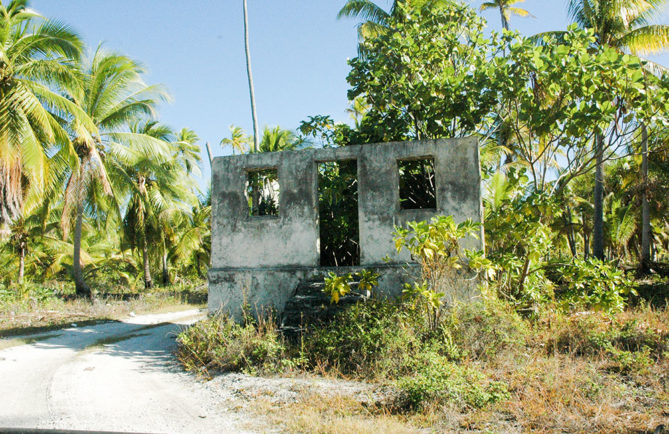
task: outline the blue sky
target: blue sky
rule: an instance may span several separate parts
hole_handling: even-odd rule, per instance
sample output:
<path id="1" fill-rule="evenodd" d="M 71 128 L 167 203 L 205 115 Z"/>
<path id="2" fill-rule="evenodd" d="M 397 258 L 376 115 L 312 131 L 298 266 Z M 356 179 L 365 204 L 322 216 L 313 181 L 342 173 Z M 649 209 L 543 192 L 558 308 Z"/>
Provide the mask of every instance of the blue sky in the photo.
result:
<path id="1" fill-rule="evenodd" d="M 243 42 L 242 1 L 234 0 L 32 0 L 31 6 L 46 16 L 69 23 L 93 49 L 102 41 L 108 49 L 119 51 L 143 63 L 148 71 L 146 82 L 166 84 L 175 100 L 160 109 L 160 120 L 174 128 L 188 127 L 195 130 L 204 142 L 209 141 L 216 156 L 231 153 L 219 146 L 220 139 L 229 136 L 229 125 L 236 124 L 251 132 L 251 120 Z M 248 0 L 252 63 L 259 124 L 294 129 L 309 115 L 329 114 L 337 121 L 348 121 L 346 91 L 347 59 L 356 56 L 356 21 L 351 19 L 336 20 L 336 14 L 346 0 Z M 566 11 L 566 0 L 528 0 L 520 5 L 531 12 L 536 18 L 512 18 L 511 27 L 525 34 L 564 29 L 569 23 Z M 500 18 L 494 10 L 483 13 L 491 29 L 500 30 Z M 652 57 L 657 62 L 669 66 L 669 54 Z M 203 186 L 209 176 L 209 168 L 206 162 L 203 166 Z M 658 22 L 669 23 L 669 10 L 665 10 Z M 481 0 L 471 0 L 471 4 L 478 8 Z M 379 0 L 379 5 L 388 5 L 391 1 Z"/>

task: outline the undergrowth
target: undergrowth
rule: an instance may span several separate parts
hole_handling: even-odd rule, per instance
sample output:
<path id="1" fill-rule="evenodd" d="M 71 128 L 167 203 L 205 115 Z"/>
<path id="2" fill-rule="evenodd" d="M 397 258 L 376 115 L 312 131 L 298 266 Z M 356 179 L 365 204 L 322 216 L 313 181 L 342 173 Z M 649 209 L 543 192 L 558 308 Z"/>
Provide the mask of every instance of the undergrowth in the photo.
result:
<path id="1" fill-rule="evenodd" d="M 310 329 L 299 342 L 288 341 L 281 336 L 274 318 L 268 317 L 239 324 L 224 315 L 216 315 L 185 330 L 179 336 L 178 357 L 187 369 L 209 376 L 222 371 L 239 371 L 255 374 L 315 373 L 376 383 L 390 391 L 380 408 L 366 416 L 387 422 L 391 416 L 420 429 L 426 422 L 445 430 L 494 430 L 501 426 L 510 429 L 622 431 L 652 429 L 669 418 L 669 311 L 643 305 L 616 313 L 583 312 L 570 314 L 546 313 L 531 319 L 521 317 L 505 302 L 494 299 L 459 305 L 446 310 L 437 328 L 425 320 L 421 309 L 409 299 L 391 301 L 374 299 L 344 309 L 330 322 Z M 294 407 L 307 412 L 324 412 L 307 401 Z M 305 419 L 296 416 L 291 424 Z"/>

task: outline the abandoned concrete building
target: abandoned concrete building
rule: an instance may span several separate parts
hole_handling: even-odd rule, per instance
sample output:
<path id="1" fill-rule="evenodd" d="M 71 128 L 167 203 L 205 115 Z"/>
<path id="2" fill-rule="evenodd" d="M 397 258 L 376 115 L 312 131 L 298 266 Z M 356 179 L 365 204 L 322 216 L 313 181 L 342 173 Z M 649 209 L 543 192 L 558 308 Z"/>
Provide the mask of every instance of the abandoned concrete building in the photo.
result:
<path id="1" fill-rule="evenodd" d="M 212 266 L 209 273 L 209 311 L 222 309 L 239 319 L 244 303 L 256 309 L 273 306 L 280 314 L 300 283 L 315 276 L 324 276 L 329 271 L 350 272 L 364 268 L 380 273 L 378 292 L 389 295 L 397 295 L 412 273 L 411 259 L 405 251 L 398 255 L 393 242 L 394 228 L 415 220 L 427 220 L 436 215 L 453 215 L 457 222 L 468 218 L 481 223 L 482 217 L 478 144 L 475 138 L 464 138 L 360 145 L 337 148 L 311 149 L 273 153 L 259 153 L 215 158 L 213 163 L 212 184 Z M 466 239 L 467 248 L 482 248 L 482 239 Z"/>

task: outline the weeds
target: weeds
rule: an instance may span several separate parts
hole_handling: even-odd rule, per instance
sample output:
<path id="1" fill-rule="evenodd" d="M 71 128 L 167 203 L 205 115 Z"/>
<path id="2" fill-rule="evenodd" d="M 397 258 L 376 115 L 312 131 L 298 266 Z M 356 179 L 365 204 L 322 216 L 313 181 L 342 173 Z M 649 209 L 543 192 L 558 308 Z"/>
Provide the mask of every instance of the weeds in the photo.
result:
<path id="1" fill-rule="evenodd" d="M 234 370 L 255 373 L 293 373 L 297 371 L 373 381 L 389 394 L 384 400 L 370 407 L 354 400 L 327 396 L 306 399 L 294 404 L 281 404 L 270 412 L 292 431 L 345 432 L 354 428 L 364 431 L 380 427 L 408 431 L 439 427 L 448 430 L 514 431 L 535 430 L 596 431 L 600 432 L 651 431 L 669 419 L 669 348 L 669 311 L 643 307 L 612 314 L 590 312 L 577 314 L 544 313 L 536 319 L 521 318 L 508 304 L 498 300 L 485 300 L 477 303 L 457 305 L 446 311 L 438 328 L 434 331 L 420 309 L 409 300 L 383 301 L 373 299 L 352 306 L 336 315 L 331 322 L 310 328 L 300 344 L 284 342 L 272 320 L 264 319 L 239 325 L 223 316 L 215 316 L 189 329 L 180 336 L 180 359 L 189 369 L 209 375 L 215 370 Z"/>
<path id="2" fill-rule="evenodd" d="M 178 347 L 177 356 L 186 369 L 210 377 L 210 371 L 237 371 L 255 373 L 276 372 L 284 366 L 283 361 L 287 359 L 287 349 L 272 317 L 264 318 L 241 325 L 225 315 L 217 314 L 188 328 L 178 336 Z"/>

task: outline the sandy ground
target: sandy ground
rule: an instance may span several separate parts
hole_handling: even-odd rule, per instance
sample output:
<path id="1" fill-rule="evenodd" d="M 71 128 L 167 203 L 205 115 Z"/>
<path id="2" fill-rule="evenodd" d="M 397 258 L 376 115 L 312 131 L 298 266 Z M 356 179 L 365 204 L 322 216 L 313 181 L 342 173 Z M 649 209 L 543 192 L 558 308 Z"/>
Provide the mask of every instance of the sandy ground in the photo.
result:
<path id="1" fill-rule="evenodd" d="M 204 316 L 203 312 L 196 310 L 171 313 L 136 316 L 122 321 L 83 327 L 74 327 L 29 337 L 36 340 L 30 344 L 11 347 L 0 351 L 0 428 L 39 428 L 44 429 L 171 433 L 208 432 L 242 432 L 258 426 L 257 422 L 230 406 L 231 391 L 224 387 L 213 387 L 183 372 L 176 364 L 172 353 L 175 343 L 175 336 L 181 325 L 191 323 Z M 262 427 L 261 431 L 272 431 L 272 427 Z"/>

